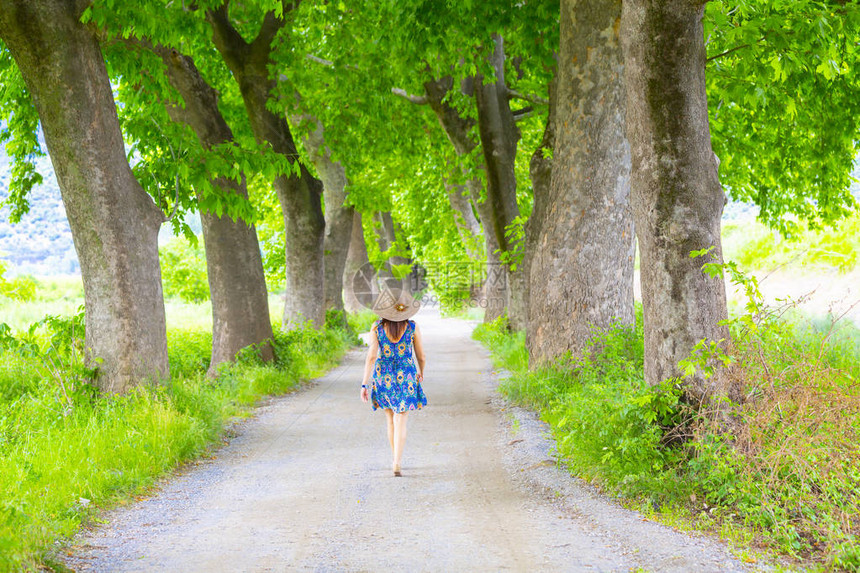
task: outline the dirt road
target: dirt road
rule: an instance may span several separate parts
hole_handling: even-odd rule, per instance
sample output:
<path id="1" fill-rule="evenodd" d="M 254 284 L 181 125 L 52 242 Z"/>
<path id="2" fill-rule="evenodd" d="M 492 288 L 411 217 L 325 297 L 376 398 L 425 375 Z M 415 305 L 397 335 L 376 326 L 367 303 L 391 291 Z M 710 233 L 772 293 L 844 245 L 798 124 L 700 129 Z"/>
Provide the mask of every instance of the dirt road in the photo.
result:
<path id="1" fill-rule="evenodd" d="M 530 413 L 506 406 L 495 394 L 491 366 L 485 352 L 470 339 L 471 326 L 463 321 L 442 319 L 429 309 L 415 317 L 423 331 L 428 359 L 425 387 L 429 408 L 410 415 L 402 478 L 392 477 L 383 415 L 357 399 L 364 353 L 353 350 L 341 365 L 307 389 L 264 405 L 253 419 L 239 424 L 236 437 L 212 459 L 164 483 L 156 495 L 131 507 L 110 513 L 106 525 L 77 539 L 74 555 L 65 564 L 78 571 L 574 571 L 627 571 L 638 566 L 651 571 L 739 571 L 745 568 L 714 541 L 680 534 L 618 507 L 552 464 L 543 426 Z"/>

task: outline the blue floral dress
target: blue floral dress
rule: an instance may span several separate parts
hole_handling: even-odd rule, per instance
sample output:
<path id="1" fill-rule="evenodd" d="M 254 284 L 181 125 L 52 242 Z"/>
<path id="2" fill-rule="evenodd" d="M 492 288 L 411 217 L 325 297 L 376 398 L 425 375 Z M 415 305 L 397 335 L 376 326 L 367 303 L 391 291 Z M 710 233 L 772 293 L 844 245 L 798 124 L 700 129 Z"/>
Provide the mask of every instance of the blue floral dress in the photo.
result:
<path id="1" fill-rule="evenodd" d="M 413 338 L 415 330 L 415 322 L 410 320 L 403 334 L 396 343 L 389 339 L 380 321 L 374 324 L 379 343 L 379 350 L 371 382 L 371 401 L 373 409 L 388 408 L 397 413 L 420 409 L 427 404 L 427 399 L 417 379 L 417 367 L 412 354 Z"/>

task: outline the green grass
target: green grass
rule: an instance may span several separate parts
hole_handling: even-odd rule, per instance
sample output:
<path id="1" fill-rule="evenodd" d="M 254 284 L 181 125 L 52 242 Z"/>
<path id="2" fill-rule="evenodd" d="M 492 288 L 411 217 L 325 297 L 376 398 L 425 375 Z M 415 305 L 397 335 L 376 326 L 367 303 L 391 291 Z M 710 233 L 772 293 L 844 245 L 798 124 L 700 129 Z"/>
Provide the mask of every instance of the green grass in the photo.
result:
<path id="1" fill-rule="evenodd" d="M 80 366 L 80 340 L 57 341 L 68 321 L 58 320 L 41 327 L 36 334 L 37 352 L 0 331 L 0 515 L 0 571 L 35 570 L 50 559 L 55 542 L 68 537 L 101 510 L 145 492 L 159 476 L 205 451 L 217 441 L 229 419 L 246 414 L 262 396 L 283 393 L 331 367 L 354 341 L 353 334 L 331 327 L 318 331 L 307 329 L 282 332 L 276 329 L 276 364 L 261 364 L 253 353 L 243 354 L 236 364 L 225 367 L 216 381 L 206 378 L 212 334 L 196 325 L 169 330 L 168 347 L 173 378 L 168 384 L 141 388 L 125 396 L 98 396 L 84 380 L 85 369 Z M 54 340 L 56 350 L 47 350 L 47 340 Z M 52 372 L 51 364 L 63 364 Z"/>
<path id="2" fill-rule="evenodd" d="M 570 471 L 643 508 L 671 522 L 716 533 L 747 546 L 752 539 L 759 550 L 830 569 L 860 571 L 860 540 L 857 520 L 860 505 L 860 330 L 850 324 L 833 325 L 762 308 L 755 330 L 734 321 L 736 375 L 742 378 L 747 400 L 733 408 L 744 428 L 731 442 L 679 399 L 680 393 L 671 383 L 651 388 L 643 380 L 643 339 L 641 329 L 615 328 L 594 338 L 595 350 L 575 359 L 568 356 L 545 368 L 528 371 L 522 334 L 508 332 L 503 322 L 477 326 L 474 337 L 490 348 L 496 366 L 509 371 L 499 388 L 513 402 L 536 409 L 552 429 L 561 461 Z"/>
<path id="3" fill-rule="evenodd" d="M 356 333 L 364 333 L 369 331 L 372 325 L 378 318 L 378 316 L 370 310 L 366 309 L 356 313 L 347 313 L 347 320 L 351 329 Z"/>
<path id="4" fill-rule="evenodd" d="M 83 286 L 80 277 L 42 277 L 36 279 L 35 299 L 22 301 L 0 296 L 0 323 L 6 323 L 14 332 L 22 332 L 32 324 L 47 315 L 58 316 L 74 316 L 84 304 Z M 165 311 L 168 330 L 188 329 L 209 330 L 212 325 L 211 304 L 208 300 L 201 302 L 188 302 L 176 296 L 165 298 Z M 273 322 L 280 323 L 283 308 L 282 297 L 276 294 L 269 294 L 270 315 Z"/>

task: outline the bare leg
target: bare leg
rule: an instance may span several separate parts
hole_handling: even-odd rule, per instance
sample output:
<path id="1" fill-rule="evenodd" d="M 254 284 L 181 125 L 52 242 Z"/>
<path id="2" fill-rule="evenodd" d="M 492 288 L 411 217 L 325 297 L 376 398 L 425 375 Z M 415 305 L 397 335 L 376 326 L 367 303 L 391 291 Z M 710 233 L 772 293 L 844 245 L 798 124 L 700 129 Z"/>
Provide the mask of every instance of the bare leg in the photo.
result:
<path id="1" fill-rule="evenodd" d="M 387 424 L 387 433 L 388 439 L 392 454 L 393 457 L 395 452 L 394 443 L 394 412 L 390 409 L 383 409 L 386 416 Z"/>
<path id="2" fill-rule="evenodd" d="M 400 475 L 400 466 L 407 433 L 407 420 L 408 412 L 399 413 L 393 414 L 394 432 L 394 461 L 393 468 L 395 475 Z"/>

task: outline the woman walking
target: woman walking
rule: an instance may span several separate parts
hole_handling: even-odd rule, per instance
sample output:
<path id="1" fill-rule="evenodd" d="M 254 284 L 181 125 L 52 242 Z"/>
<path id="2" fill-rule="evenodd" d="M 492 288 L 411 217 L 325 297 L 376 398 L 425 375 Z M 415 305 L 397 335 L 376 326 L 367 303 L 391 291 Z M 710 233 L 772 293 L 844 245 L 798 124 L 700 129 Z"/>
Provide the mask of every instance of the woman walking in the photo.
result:
<path id="1" fill-rule="evenodd" d="M 428 403 L 421 386 L 425 362 L 420 332 L 415 322 L 408 319 L 418 311 L 419 305 L 408 293 L 403 292 L 394 304 L 382 309 L 373 309 L 381 317 L 372 327 L 360 396 L 364 403 L 370 401 L 374 410 L 382 408 L 386 416 L 388 438 L 393 457 L 392 468 L 395 476 L 401 476 L 401 462 L 407 431 L 407 415 L 411 411 L 420 409 Z"/>

